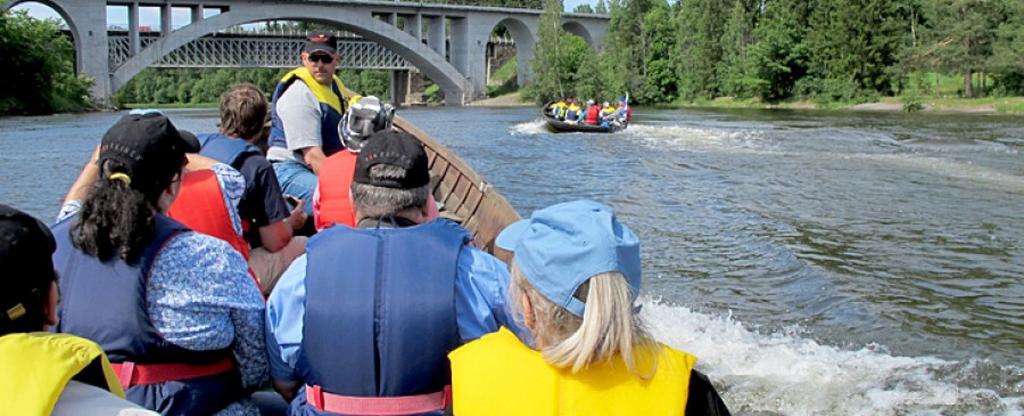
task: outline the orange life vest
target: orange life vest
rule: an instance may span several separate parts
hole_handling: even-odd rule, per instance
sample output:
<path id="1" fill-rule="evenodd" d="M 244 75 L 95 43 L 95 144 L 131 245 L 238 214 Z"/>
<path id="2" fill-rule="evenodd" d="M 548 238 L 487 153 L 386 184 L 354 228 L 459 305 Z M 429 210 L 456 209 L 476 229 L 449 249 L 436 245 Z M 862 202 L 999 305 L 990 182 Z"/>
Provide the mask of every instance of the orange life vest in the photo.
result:
<path id="1" fill-rule="evenodd" d="M 355 212 L 349 195 L 355 169 L 357 154 L 345 149 L 327 158 L 322 165 L 319 177 L 319 209 L 314 216 L 315 225 L 317 229 L 322 229 L 334 224 L 343 224 L 351 227 L 355 227 Z"/>
<path id="2" fill-rule="evenodd" d="M 178 195 L 168 211 L 168 215 L 194 231 L 209 235 L 227 242 L 248 261 L 250 256 L 250 248 L 244 237 L 236 232 L 232 223 L 228 208 L 224 202 L 223 192 L 213 170 L 205 169 L 186 173 L 182 179 L 180 190 Z M 262 292 L 262 288 L 253 270 L 249 267 L 249 272 Z"/>
<path id="3" fill-rule="evenodd" d="M 588 108 L 584 122 L 589 125 L 596 125 L 600 122 L 600 117 L 601 107 L 597 106 L 598 105 L 593 105 Z"/>

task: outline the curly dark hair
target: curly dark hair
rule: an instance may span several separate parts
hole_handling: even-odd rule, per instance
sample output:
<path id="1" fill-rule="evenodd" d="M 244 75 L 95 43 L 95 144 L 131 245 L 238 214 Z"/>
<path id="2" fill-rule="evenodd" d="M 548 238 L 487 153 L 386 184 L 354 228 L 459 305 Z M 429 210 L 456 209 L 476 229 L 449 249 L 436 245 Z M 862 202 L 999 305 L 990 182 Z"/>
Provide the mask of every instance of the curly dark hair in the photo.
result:
<path id="1" fill-rule="evenodd" d="M 136 262 L 155 232 L 155 216 L 158 210 L 158 201 L 163 192 L 180 172 L 184 161 L 180 164 L 155 164 L 150 167 L 162 166 L 166 171 L 151 174 L 160 179 L 147 186 L 151 189 L 138 189 L 122 181 L 109 179 L 111 175 L 117 173 L 127 173 L 126 167 L 115 160 L 103 161 L 100 177 L 91 190 L 79 213 L 79 220 L 72 226 L 71 235 L 74 245 L 88 254 L 105 261 L 116 255 L 123 260 L 130 263 Z"/>

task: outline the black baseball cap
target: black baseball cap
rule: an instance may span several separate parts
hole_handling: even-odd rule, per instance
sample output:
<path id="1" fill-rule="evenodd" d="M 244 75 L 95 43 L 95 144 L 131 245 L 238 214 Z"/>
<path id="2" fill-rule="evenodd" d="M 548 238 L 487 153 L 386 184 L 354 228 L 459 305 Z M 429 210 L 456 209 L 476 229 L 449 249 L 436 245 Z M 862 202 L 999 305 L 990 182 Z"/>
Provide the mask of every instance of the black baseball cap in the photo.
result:
<path id="1" fill-rule="evenodd" d="M 306 38 L 306 42 L 302 50 L 302 52 L 312 53 L 320 51 L 330 54 L 336 53 L 337 39 L 335 35 L 327 32 L 313 32 Z"/>
<path id="2" fill-rule="evenodd" d="M 357 159 L 353 181 L 357 183 L 374 186 L 398 189 L 413 189 L 427 185 L 430 181 L 430 177 L 427 156 L 421 143 L 408 133 L 388 129 L 377 132 L 370 136 L 360 152 Z M 371 178 L 370 169 L 377 165 L 389 165 L 401 168 L 407 172 L 403 179 L 386 178 Z"/>
<path id="3" fill-rule="evenodd" d="M 49 284 L 55 279 L 52 256 L 56 248 L 55 240 L 47 227 L 37 219 L 21 211 L 6 205 L 0 204 L 0 268 L 3 272 L 0 279 L 0 329 L 7 329 L 23 317 L 38 313 L 35 309 L 40 305 L 48 294 Z"/>
<path id="4" fill-rule="evenodd" d="M 150 186 L 161 182 L 159 175 L 183 164 L 186 153 L 195 153 L 199 151 L 199 142 L 195 135 L 187 131 L 177 129 L 166 116 L 156 110 L 135 110 L 124 116 L 109 129 L 102 138 L 98 163 L 102 166 L 103 162 L 110 160 L 117 161 L 126 167 L 133 187 L 137 189 L 146 189 Z"/>

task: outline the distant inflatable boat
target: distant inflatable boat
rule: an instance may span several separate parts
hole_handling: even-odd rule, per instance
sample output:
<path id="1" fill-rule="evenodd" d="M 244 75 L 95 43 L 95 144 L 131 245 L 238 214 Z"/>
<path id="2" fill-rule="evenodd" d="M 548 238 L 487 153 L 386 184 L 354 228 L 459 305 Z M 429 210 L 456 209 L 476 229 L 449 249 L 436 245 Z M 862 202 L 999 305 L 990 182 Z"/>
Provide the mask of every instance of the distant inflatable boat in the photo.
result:
<path id="1" fill-rule="evenodd" d="M 570 132 L 593 133 L 613 133 L 625 129 L 627 125 L 619 125 L 610 123 L 606 126 L 596 125 L 591 125 L 573 122 L 562 121 L 557 118 L 547 110 L 550 106 L 550 102 L 543 107 L 542 113 L 549 129 L 556 133 Z"/>

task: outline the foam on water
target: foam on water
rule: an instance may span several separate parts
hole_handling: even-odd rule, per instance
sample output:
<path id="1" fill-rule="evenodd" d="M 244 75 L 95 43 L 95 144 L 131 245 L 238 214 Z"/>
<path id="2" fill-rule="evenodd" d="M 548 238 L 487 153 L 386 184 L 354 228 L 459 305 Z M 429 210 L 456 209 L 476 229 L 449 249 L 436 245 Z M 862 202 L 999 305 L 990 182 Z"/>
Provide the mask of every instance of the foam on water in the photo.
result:
<path id="1" fill-rule="evenodd" d="M 669 148 L 677 150 L 731 154 L 747 154 L 807 156 L 817 159 L 824 157 L 842 160 L 855 160 L 872 162 L 915 171 L 969 181 L 997 190 L 1024 194 L 1024 177 L 998 171 L 989 167 L 939 156 L 914 153 L 873 153 L 832 151 L 824 149 L 808 150 L 797 148 L 786 149 L 758 130 L 734 130 L 673 125 L 668 126 L 632 125 L 625 133 L 647 146 Z"/>
<path id="2" fill-rule="evenodd" d="M 799 328 L 792 328 L 784 333 L 763 334 L 747 328 L 728 316 L 715 316 L 696 312 L 684 307 L 671 306 L 645 299 L 643 313 L 656 338 L 674 347 L 689 351 L 698 357 L 698 369 L 709 375 L 734 414 L 826 415 L 965 414 L 1024 415 L 1024 369 L 1013 367 L 998 367 L 984 361 L 956 362 L 929 357 L 902 357 L 888 354 L 883 346 L 871 345 L 855 350 L 823 345 L 802 335 Z M 981 379 L 989 380 L 1002 375 L 999 393 L 990 388 L 970 387 Z"/>
<path id="3" fill-rule="evenodd" d="M 983 166 L 976 165 L 970 162 L 965 162 L 939 157 L 926 156 L 911 154 L 836 154 L 836 158 L 864 160 L 893 165 L 902 168 L 915 170 L 937 175 L 974 182 L 998 190 L 1007 192 L 1024 193 L 1024 177 L 1005 173 Z"/>
<path id="4" fill-rule="evenodd" d="M 672 126 L 640 125 L 632 125 L 622 133 L 646 145 L 660 147 L 668 146 L 673 149 L 702 152 L 743 153 L 777 153 L 775 144 L 764 137 L 762 133 L 756 130 L 730 130 L 714 128 L 702 128 L 676 125 Z"/>
<path id="5" fill-rule="evenodd" d="M 533 135 L 550 133 L 546 126 L 546 122 L 542 119 L 536 119 L 531 121 L 515 124 L 509 128 L 510 133 L 514 135 Z"/>

